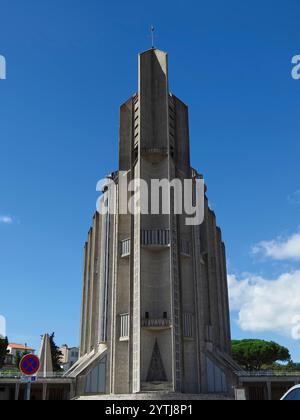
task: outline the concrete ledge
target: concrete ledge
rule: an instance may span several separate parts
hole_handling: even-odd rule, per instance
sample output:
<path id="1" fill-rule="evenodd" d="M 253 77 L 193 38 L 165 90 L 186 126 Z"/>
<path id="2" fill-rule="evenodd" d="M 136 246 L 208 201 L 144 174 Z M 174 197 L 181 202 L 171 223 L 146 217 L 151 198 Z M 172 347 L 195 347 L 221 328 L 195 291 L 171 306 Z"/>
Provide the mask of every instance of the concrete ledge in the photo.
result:
<path id="1" fill-rule="evenodd" d="M 203 400 L 224 401 L 228 400 L 229 401 L 234 399 L 225 395 L 209 394 L 190 394 L 168 393 L 164 393 L 156 392 L 150 393 L 133 394 L 111 395 L 102 395 L 84 396 L 76 398 L 76 400 L 105 400 L 109 401 L 136 400 L 147 400 L 151 401 L 170 400 L 176 401 Z"/>

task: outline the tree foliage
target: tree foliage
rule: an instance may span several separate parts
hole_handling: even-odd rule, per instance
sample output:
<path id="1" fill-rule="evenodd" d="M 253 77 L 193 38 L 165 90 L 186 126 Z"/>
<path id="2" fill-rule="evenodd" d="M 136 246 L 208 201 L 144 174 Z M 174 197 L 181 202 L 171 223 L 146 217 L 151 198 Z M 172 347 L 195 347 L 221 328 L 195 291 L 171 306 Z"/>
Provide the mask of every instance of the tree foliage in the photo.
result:
<path id="1" fill-rule="evenodd" d="M 262 366 L 262 370 L 280 372 L 297 372 L 297 375 L 300 371 L 300 364 L 298 363 L 294 363 L 292 360 L 286 364 L 278 363 L 274 363 L 271 365 L 264 365 Z"/>
<path id="2" fill-rule="evenodd" d="M 8 354 L 8 350 L 7 349 L 9 342 L 7 337 L 5 338 L 1 338 L 0 336 L 0 369 L 2 369 L 4 365 L 6 355 Z"/>
<path id="3" fill-rule="evenodd" d="M 51 353 L 52 357 L 53 368 L 54 372 L 58 372 L 62 370 L 61 365 L 61 359 L 63 356 L 62 352 L 60 351 L 58 346 L 55 343 L 55 333 L 53 332 L 50 336 Z"/>
<path id="4" fill-rule="evenodd" d="M 238 341 L 236 340 L 232 342 L 233 358 L 240 366 L 249 371 L 254 371 L 261 370 L 265 366 L 273 366 L 277 362 L 287 362 L 291 363 L 291 356 L 288 349 L 274 342 L 269 342 L 261 340 L 251 339 L 253 340 L 244 340 Z"/>
<path id="5" fill-rule="evenodd" d="M 15 358 L 15 364 L 18 369 L 20 367 L 20 363 L 23 357 L 31 353 L 27 352 L 29 351 L 26 351 L 22 352 L 17 352 Z"/>

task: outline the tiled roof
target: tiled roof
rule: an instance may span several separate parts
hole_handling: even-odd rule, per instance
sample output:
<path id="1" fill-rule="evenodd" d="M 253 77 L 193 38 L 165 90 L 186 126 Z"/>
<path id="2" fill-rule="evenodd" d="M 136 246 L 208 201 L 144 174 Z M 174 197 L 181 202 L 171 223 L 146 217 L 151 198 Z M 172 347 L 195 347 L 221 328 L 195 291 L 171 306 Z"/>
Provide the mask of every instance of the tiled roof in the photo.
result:
<path id="1" fill-rule="evenodd" d="M 34 350 L 33 348 L 20 344 L 12 343 L 8 345 L 8 348 L 12 349 L 23 350 Z"/>

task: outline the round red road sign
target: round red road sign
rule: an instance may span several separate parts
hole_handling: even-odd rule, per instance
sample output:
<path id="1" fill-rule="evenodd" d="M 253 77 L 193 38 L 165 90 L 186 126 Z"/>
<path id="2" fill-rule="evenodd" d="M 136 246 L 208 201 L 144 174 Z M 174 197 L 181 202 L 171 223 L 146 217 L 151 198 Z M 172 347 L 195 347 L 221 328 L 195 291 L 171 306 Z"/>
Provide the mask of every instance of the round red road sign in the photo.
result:
<path id="1" fill-rule="evenodd" d="M 32 354 L 29 354 L 24 356 L 21 360 L 20 365 L 20 370 L 24 376 L 33 376 L 39 371 L 40 367 L 40 361 L 38 357 Z"/>

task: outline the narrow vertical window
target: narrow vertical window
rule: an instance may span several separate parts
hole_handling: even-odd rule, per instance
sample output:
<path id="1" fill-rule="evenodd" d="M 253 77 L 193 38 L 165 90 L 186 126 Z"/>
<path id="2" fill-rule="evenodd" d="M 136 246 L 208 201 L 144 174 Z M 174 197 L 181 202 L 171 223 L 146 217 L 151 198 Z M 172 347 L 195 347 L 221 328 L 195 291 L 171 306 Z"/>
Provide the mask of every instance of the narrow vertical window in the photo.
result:
<path id="1" fill-rule="evenodd" d="M 187 338 L 192 338 L 193 336 L 193 314 L 189 313 L 184 313 L 183 317 L 184 317 L 183 321 L 184 331 L 184 337 Z"/>
<path id="2" fill-rule="evenodd" d="M 129 314 L 123 314 L 121 315 L 120 316 L 120 340 L 123 341 L 127 341 L 129 338 Z"/>
<path id="3" fill-rule="evenodd" d="M 127 239 L 121 242 L 121 258 L 130 256 L 131 239 Z"/>

